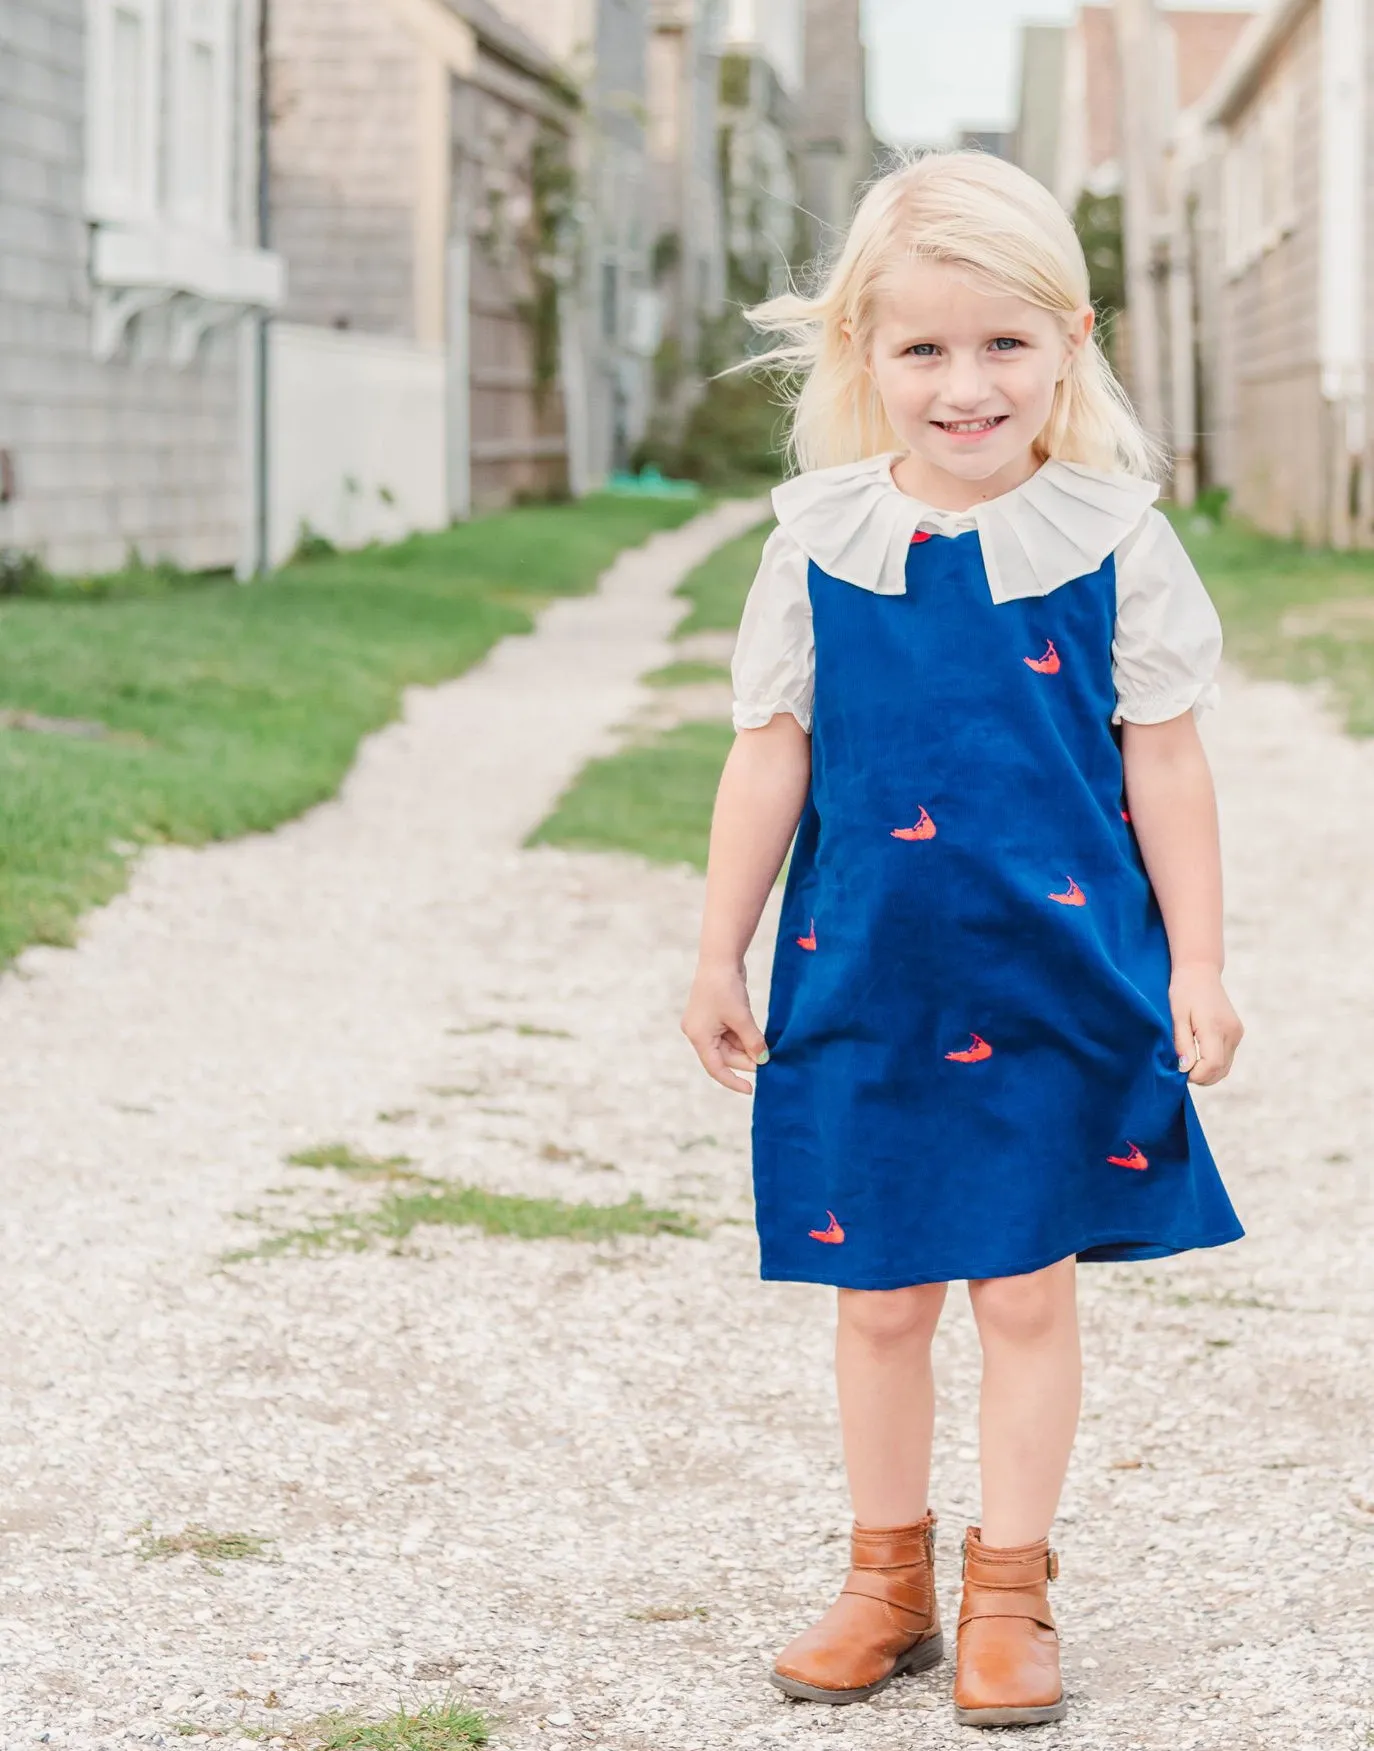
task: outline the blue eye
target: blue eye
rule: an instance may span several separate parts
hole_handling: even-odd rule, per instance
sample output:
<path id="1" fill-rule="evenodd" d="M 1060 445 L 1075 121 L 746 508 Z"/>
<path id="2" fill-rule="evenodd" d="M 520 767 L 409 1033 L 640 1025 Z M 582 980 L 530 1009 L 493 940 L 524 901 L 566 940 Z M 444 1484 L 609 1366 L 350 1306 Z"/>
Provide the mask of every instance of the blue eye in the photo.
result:
<path id="1" fill-rule="evenodd" d="M 936 350 L 934 343 L 914 343 L 907 351 L 918 356 L 930 356 Z"/>
<path id="2" fill-rule="evenodd" d="M 1019 348 L 1023 344 L 1020 340 L 1013 337 L 1000 337 L 992 343 L 995 349 L 1006 350 Z"/>

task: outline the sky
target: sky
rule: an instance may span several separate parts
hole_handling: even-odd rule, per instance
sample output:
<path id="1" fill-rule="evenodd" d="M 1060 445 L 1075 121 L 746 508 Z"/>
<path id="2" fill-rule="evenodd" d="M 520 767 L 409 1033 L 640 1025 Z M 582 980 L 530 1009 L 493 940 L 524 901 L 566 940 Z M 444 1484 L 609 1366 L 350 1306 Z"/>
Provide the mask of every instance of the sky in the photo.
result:
<path id="1" fill-rule="evenodd" d="M 1007 127 L 1013 120 L 1018 31 L 1021 22 L 1065 22 L 1077 10 L 1074 0 L 911 0 L 864 0 L 868 49 L 870 118 L 878 137 L 899 144 L 943 143 L 957 125 Z M 1263 0 L 1205 0 L 1207 9 L 1259 10 Z"/>

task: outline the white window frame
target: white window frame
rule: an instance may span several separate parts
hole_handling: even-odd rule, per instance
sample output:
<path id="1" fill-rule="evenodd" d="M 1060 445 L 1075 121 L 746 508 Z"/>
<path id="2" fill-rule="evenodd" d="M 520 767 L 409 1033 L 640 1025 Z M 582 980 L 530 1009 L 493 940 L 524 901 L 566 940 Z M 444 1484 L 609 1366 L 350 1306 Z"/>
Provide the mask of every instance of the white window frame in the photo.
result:
<path id="1" fill-rule="evenodd" d="M 1250 107 L 1230 135 L 1223 161 L 1225 264 L 1229 277 L 1238 277 L 1295 230 L 1298 218 L 1296 167 L 1297 129 L 1297 90 L 1291 71 L 1286 71 Z"/>
<path id="2" fill-rule="evenodd" d="M 227 238 L 232 234 L 234 146 L 238 119 L 235 103 L 233 0 L 170 0 L 168 56 L 169 102 L 167 108 L 166 163 L 169 213 L 174 222 L 202 235 Z M 208 51 L 211 59 L 208 130 L 209 153 L 203 189 L 192 188 L 185 179 L 194 137 L 206 127 L 202 98 L 192 79 L 193 60 L 198 51 Z"/>
<path id="3" fill-rule="evenodd" d="M 1278 83 L 1267 99 L 1262 116 L 1265 173 L 1264 180 L 1265 224 L 1264 248 L 1271 248 L 1293 231 L 1297 221 L 1296 159 L 1297 129 L 1296 86 L 1290 76 Z"/>
<path id="4" fill-rule="evenodd" d="M 126 223 L 155 222 L 160 204 L 160 165 L 162 130 L 162 39 L 161 0 L 87 0 L 87 91 L 86 209 L 92 219 Z M 121 114 L 120 94 L 116 89 L 116 40 L 120 13 L 137 19 L 142 29 L 142 44 L 138 63 L 140 103 L 133 118 Z M 131 121 L 138 131 L 136 160 L 127 179 L 120 179 L 114 168 L 118 132 Z"/>

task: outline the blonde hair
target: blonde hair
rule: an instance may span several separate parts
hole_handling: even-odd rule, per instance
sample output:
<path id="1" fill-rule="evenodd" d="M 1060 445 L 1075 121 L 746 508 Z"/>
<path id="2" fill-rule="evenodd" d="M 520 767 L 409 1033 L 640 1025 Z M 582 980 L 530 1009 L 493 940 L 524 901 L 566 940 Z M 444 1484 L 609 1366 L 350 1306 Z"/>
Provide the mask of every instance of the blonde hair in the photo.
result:
<path id="1" fill-rule="evenodd" d="M 1070 217 L 1046 188 L 1018 167 L 982 151 L 958 150 L 903 154 L 897 166 L 869 186 L 834 261 L 818 266 L 811 296 L 795 289 L 747 309 L 743 315 L 756 328 L 783 337 L 780 343 L 736 368 L 773 368 L 784 377 L 789 459 L 797 471 L 855 461 L 905 447 L 890 423 L 865 364 L 884 275 L 895 261 L 918 260 L 955 264 L 992 291 L 1014 294 L 1061 320 L 1090 301 L 1088 269 Z M 1168 467 L 1164 448 L 1145 433 L 1093 333 L 1072 355 L 1066 373 L 1056 387 L 1050 415 L 1033 448 L 1042 461 L 1053 458 L 1150 477 Z"/>

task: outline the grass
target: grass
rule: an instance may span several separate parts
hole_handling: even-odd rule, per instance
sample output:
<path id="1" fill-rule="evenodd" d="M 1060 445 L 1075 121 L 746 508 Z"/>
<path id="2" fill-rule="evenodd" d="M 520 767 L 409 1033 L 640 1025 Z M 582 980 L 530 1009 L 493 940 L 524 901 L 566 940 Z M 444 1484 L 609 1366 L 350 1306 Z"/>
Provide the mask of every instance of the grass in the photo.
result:
<path id="1" fill-rule="evenodd" d="M 320 1751 L 457 1751 L 470 1746 L 485 1746 L 490 1740 L 491 1726 L 482 1714 L 450 1699 L 414 1710 L 403 1709 L 379 1722 L 367 1723 L 336 1716 L 315 1724 L 307 1743 Z"/>
<path id="2" fill-rule="evenodd" d="M 680 640 L 695 633 L 713 631 L 735 632 L 749 587 L 755 575 L 764 542 L 773 525 L 771 519 L 718 549 L 688 575 L 675 593 L 689 601 L 690 609 L 673 634 Z"/>
<path id="3" fill-rule="evenodd" d="M 677 1211 L 648 1207 L 637 1193 L 613 1205 L 495 1193 L 477 1187 L 452 1183 L 442 1188 L 409 1194 L 392 1194 L 380 1207 L 374 1217 L 377 1233 L 396 1239 L 406 1239 L 418 1226 L 435 1224 L 478 1227 L 485 1233 L 527 1240 L 558 1238 L 597 1241 L 628 1234 L 699 1236 L 701 1230 L 694 1219 Z"/>
<path id="4" fill-rule="evenodd" d="M 1171 516 L 1223 618 L 1226 657 L 1253 674 L 1300 683 L 1328 682 L 1347 731 L 1356 737 L 1374 736 L 1374 553 L 1319 550 L 1264 535 L 1240 521 L 1225 519 L 1216 524 L 1177 510 Z"/>
<path id="5" fill-rule="evenodd" d="M 0 711 L 104 725 L 109 735 L 81 737 L 0 728 L 0 966 L 30 942 L 70 944 L 81 913 L 121 890 L 129 852 L 162 841 L 196 844 L 272 827 L 334 794 L 362 736 L 393 718 L 404 685 L 436 682 L 463 673 L 501 637 L 530 630 L 539 601 L 588 591 L 617 552 L 696 514 L 699 504 L 598 496 L 570 505 L 526 507 L 390 546 L 296 563 L 255 585 L 133 571 L 91 588 L 0 598 Z"/>
<path id="6" fill-rule="evenodd" d="M 533 832 L 527 842 L 603 851 L 623 850 L 663 863 L 684 863 L 704 869 L 714 795 L 722 765 L 734 738 L 730 724 L 709 721 L 683 723 L 644 744 L 629 747 L 586 765 L 547 819 Z"/>
<path id="7" fill-rule="evenodd" d="M 221 1562 L 265 1557 L 270 1540 L 239 1532 L 216 1533 L 202 1526 L 192 1525 L 175 1534 L 152 1535 L 149 1523 L 144 1523 L 139 1529 L 145 1536 L 136 1554 L 143 1561 L 164 1559 L 183 1554 L 193 1555 L 209 1573 L 222 1574 Z"/>
<path id="8" fill-rule="evenodd" d="M 684 723 L 587 765 L 526 842 L 590 850 L 628 851 L 658 862 L 704 868 L 715 789 L 734 734 L 729 722 L 697 721 Z M 771 520 L 718 549 L 688 575 L 676 592 L 692 605 L 674 636 L 736 629 Z M 728 679 L 728 669 L 706 662 L 676 662 L 645 677 L 654 685 L 667 688 Z"/>
<path id="9" fill-rule="evenodd" d="M 423 1177 L 406 1171 L 413 1166 L 412 1158 L 403 1154 L 380 1157 L 356 1151 L 343 1142 L 334 1142 L 297 1151 L 286 1157 L 287 1164 L 314 1169 L 334 1169 L 360 1180 L 382 1180 L 411 1179 Z"/>
<path id="10" fill-rule="evenodd" d="M 524 1240 L 566 1239 L 591 1243 L 625 1235 L 673 1235 L 698 1239 L 704 1231 L 694 1217 L 672 1209 L 648 1207 L 638 1193 L 614 1205 L 500 1193 L 453 1181 L 426 1180 L 424 1189 L 389 1195 L 373 1208 L 330 1215 L 309 1226 L 274 1232 L 252 1247 L 236 1249 L 222 1256 L 224 1265 L 285 1256 L 305 1257 L 346 1250 L 363 1250 L 376 1238 L 400 1243 L 424 1226 L 473 1227 L 488 1235 Z"/>
<path id="11" fill-rule="evenodd" d="M 333 1713 L 293 1727 L 275 1722 L 269 1726 L 253 1726 L 240 1721 L 229 1727 L 210 1726 L 190 1721 L 178 1722 L 173 1730 L 181 1737 L 201 1736 L 269 1741 L 289 1751 L 458 1751 L 488 1745 L 493 1727 L 484 1715 L 451 1697 L 413 1710 L 404 1708 L 378 1721 L 365 1721 L 356 1716 Z M 264 1706 L 275 1707 L 274 1693 Z"/>
<path id="12" fill-rule="evenodd" d="M 727 665 L 701 661 L 678 661 L 650 672 L 643 677 L 644 684 L 663 689 L 719 682 L 729 682 L 730 670 Z"/>

